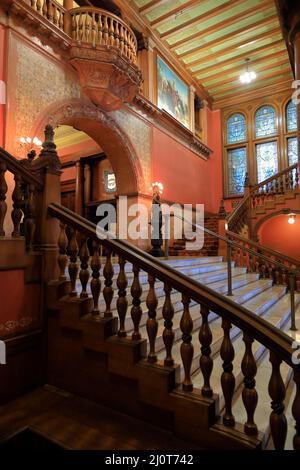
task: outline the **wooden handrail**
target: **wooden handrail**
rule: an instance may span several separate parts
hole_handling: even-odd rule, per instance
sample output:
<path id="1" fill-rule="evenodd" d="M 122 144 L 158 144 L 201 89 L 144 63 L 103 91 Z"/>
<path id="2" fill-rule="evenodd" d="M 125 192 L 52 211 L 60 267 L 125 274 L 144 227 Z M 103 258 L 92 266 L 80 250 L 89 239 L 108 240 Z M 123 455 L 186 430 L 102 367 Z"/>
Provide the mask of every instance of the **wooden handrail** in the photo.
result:
<path id="1" fill-rule="evenodd" d="M 99 240 L 102 245 L 123 257 L 130 263 L 137 265 L 147 273 L 164 282 L 168 283 L 177 291 L 182 293 L 199 303 L 200 303 L 221 316 L 227 318 L 234 324 L 241 329 L 246 330 L 265 346 L 269 349 L 276 351 L 287 364 L 294 367 L 291 358 L 294 351 L 291 347 L 293 343 L 293 339 L 280 330 L 242 306 L 235 303 L 228 298 L 214 291 L 208 287 L 183 274 L 155 258 L 144 251 L 124 240 L 116 239 L 107 239 L 107 233 L 103 232 L 103 239 Z M 49 205 L 48 210 L 49 214 L 58 219 L 65 224 L 92 239 L 97 239 L 96 231 L 101 232 L 101 229 L 97 228 L 95 224 L 82 217 L 68 209 L 58 204 L 53 203 Z"/>
<path id="2" fill-rule="evenodd" d="M 288 173 L 293 170 L 298 168 L 298 163 L 296 163 L 278 172 L 267 179 L 251 187 L 250 188 L 250 194 L 255 192 L 255 191 L 263 186 L 264 186 L 282 176 Z"/>
<path id="3" fill-rule="evenodd" d="M 283 254 L 283 253 L 273 250 L 270 248 L 260 244 L 252 240 L 246 238 L 240 235 L 235 233 L 228 230 L 226 232 L 229 238 L 233 238 L 243 243 L 250 245 L 255 248 L 261 251 L 266 253 L 270 256 L 273 256 L 281 260 L 282 263 L 286 262 L 297 267 L 297 269 L 300 269 L 300 261 Z"/>
<path id="4" fill-rule="evenodd" d="M 28 184 L 34 184 L 37 189 L 42 190 L 43 188 L 43 184 L 41 180 L 36 176 L 29 171 L 21 164 L 19 160 L 18 160 L 8 152 L 1 147 L 0 148 L 0 161 L 6 164 L 6 169 L 15 175 L 17 173 L 21 175 L 23 181 Z"/>

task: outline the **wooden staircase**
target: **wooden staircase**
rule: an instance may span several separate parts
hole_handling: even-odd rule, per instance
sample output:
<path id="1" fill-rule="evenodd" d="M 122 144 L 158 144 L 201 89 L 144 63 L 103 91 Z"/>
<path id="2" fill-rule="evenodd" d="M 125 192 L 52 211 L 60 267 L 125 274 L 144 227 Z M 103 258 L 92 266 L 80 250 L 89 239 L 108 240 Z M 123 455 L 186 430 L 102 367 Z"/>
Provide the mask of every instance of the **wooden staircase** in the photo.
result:
<path id="1" fill-rule="evenodd" d="M 225 297 L 228 285 L 227 272 L 228 264 L 220 257 L 173 259 L 161 262 L 122 241 L 101 240 L 107 249 L 112 242 L 114 252 L 119 254 L 118 262 L 113 264 L 109 250 L 104 260 L 99 257 L 99 242 L 94 241 L 94 253 L 89 265 L 86 237 L 92 235 L 92 224 L 57 205 L 50 205 L 49 212 L 61 221 L 59 248 L 60 279 L 49 284 L 48 290 L 49 340 L 48 346 L 49 370 L 48 380 L 51 384 L 125 411 L 130 414 L 170 429 L 177 435 L 206 448 L 283 448 L 285 444 L 285 418 L 283 402 L 290 410 L 290 400 L 298 401 L 298 367 L 291 362 L 291 345 L 285 350 L 284 343 L 292 345 L 293 339 L 289 330 L 290 325 L 291 303 L 284 284 L 273 285 L 273 279 L 261 279 L 259 272 L 248 272 L 246 267 L 231 265 L 233 297 Z M 73 229 L 67 255 L 66 224 Z M 278 403 L 270 421 L 267 404 Z M 299 318 L 299 294 L 295 293 L 296 318 Z M 277 354 L 282 354 L 283 364 L 279 372 Z M 85 234 L 78 245 L 76 231 Z M 288 448 L 298 442 L 297 438 L 286 442 Z M 257 419 L 252 418 L 258 396 Z M 289 423 L 295 416 L 295 406 L 288 417 Z M 278 383 L 282 384 L 280 399 L 276 392 Z M 270 375 L 270 387 L 266 388 L 266 374 Z M 93 277 L 89 288 L 87 283 L 91 272 Z M 67 263 L 70 280 L 65 279 Z M 81 271 L 77 263 L 77 254 L 81 260 Z M 255 376 L 261 388 L 255 387 Z M 270 346 L 275 337 L 277 346 Z M 99 294 L 103 285 L 103 297 Z"/>
<path id="2" fill-rule="evenodd" d="M 298 211 L 300 207 L 299 196 L 299 175 L 298 164 L 295 164 L 282 171 L 277 173 L 270 178 L 254 186 L 245 186 L 245 196 L 234 210 L 228 217 L 228 227 L 230 231 L 240 234 L 248 232 L 249 238 L 257 239 L 257 230 L 259 225 L 262 220 L 274 214 L 275 215 L 282 213 L 284 210 L 292 212 L 294 210 Z"/>

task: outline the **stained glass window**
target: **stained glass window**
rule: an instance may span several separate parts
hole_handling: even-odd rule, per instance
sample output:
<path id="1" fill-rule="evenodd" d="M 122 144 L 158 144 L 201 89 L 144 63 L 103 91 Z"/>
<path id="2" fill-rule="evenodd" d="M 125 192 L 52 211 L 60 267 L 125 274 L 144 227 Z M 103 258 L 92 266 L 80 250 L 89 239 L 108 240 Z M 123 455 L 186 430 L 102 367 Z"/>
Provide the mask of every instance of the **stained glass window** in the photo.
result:
<path id="1" fill-rule="evenodd" d="M 288 138 L 288 158 L 289 166 L 294 164 L 298 162 L 298 144 L 297 137 L 291 137 L 293 138 Z"/>
<path id="2" fill-rule="evenodd" d="M 272 176 L 278 172 L 277 144 L 276 141 L 269 142 L 256 145 L 257 172 L 257 178 L 259 183 Z"/>
<path id="3" fill-rule="evenodd" d="M 235 113 L 228 119 L 227 124 L 227 143 L 230 144 L 243 141 L 246 140 L 246 123 L 245 118 L 242 114 L 238 113 Z"/>
<path id="4" fill-rule="evenodd" d="M 276 127 L 276 116 L 275 109 L 271 106 L 266 105 L 259 108 L 255 115 L 255 130 L 256 138 L 265 137 L 276 134 L 277 130 Z"/>
<path id="5" fill-rule="evenodd" d="M 247 162 L 246 147 L 236 149 L 228 150 L 228 166 L 229 188 L 229 195 L 243 194 L 244 190 L 244 185 L 247 168 Z"/>
<path id="6" fill-rule="evenodd" d="M 295 104 L 292 99 L 287 105 L 286 108 L 286 118 L 287 128 L 287 132 L 291 132 L 297 130 L 297 113 L 296 104 Z"/>

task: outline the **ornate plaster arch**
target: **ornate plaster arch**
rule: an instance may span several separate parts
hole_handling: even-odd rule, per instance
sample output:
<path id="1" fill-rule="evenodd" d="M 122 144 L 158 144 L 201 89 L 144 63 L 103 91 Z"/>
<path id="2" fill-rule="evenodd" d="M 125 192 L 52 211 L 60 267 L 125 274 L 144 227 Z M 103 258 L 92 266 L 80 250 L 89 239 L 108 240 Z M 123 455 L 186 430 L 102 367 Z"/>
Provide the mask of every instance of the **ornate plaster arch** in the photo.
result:
<path id="1" fill-rule="evenodd" d="M 139 159 L 131 142 L 128 137 L 112 117 L 101 109 L 85 99 L 73 99 L 57 102 L 52 104 L 42 111 L 38 120 L 32 129 L 32 135 L 37 135 L 42 136 L 45 125 L 50 124 L 55 128 L 61 125 L 69 125 L 84 132 L 97 142 L 107 155 L 109 159 L 116 176 L 118 194 L 129 194 L 143 192 L 145 187 L 143 174 Z"/>

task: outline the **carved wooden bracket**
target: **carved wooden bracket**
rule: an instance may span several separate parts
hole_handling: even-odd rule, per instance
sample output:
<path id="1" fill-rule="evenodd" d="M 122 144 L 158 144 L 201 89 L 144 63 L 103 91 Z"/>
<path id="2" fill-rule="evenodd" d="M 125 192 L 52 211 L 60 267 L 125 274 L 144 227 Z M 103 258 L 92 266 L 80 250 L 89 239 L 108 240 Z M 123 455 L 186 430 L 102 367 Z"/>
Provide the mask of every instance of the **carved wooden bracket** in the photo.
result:
<path id="1" fill-rule="evenodd" d="M 70 64 L 78 71 L 81 86 L 85 94 L 97 105 L 108 111 L 119 109 L 124 102 L 132 102 L 135 96 L 138 92 L 142 77 L 140 70 L 115 48 L 109 48 L 106 46 L 98 46 L 94 48 L 88 45 L 83 45 L 79 46 L 73 46 L 70 51 Z"/>

